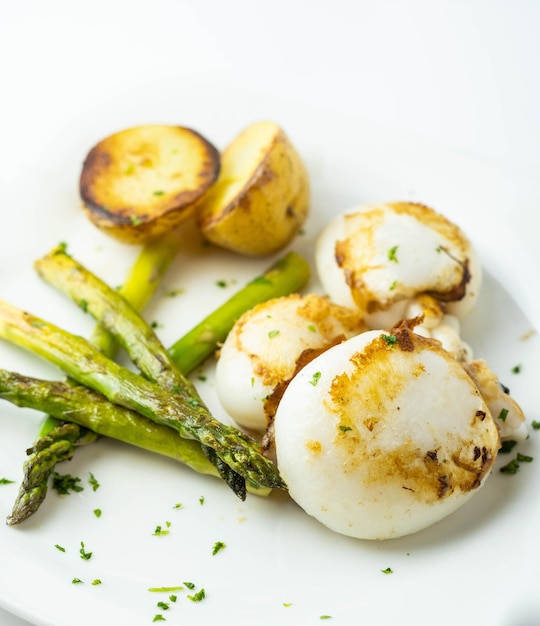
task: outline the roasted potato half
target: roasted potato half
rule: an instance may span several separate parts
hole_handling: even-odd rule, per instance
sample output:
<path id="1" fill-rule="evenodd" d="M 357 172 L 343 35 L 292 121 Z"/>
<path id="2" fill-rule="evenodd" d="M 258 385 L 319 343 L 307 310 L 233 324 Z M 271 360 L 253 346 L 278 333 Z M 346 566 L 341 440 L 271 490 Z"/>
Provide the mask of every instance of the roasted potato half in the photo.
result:
<path id="1" fill-rule="evenodd" d="M 197 222 L 204 236 L 213 243 L 244 255 L 255 256 L 271 254 L 289 243 L 298 232 L 306 219 L 309 208 L 309 184 L 307 171 L 301 158 L 282 128 L 273 122 L 264 121 L 254 123 L 241 132 L 226 148 L 221 155 L 221 170 L 218 180 L 201 202 L 196 215 Z"/>
<path id="2" fill-rule="evenodd" d="M 179 126 L 157 125 L 145 125 L 126 129 L 104 139 L 92 148 L 85 159 L 80 178 L 80 193 L 86 213 L 95 225 L 110 236 L 127 243 L 142 244 L 154 239 L 177 226 L 193 213 L 196 203 L 216 180 L 220 169 L 220 154 L 214 146 L 194 130 Z"/>

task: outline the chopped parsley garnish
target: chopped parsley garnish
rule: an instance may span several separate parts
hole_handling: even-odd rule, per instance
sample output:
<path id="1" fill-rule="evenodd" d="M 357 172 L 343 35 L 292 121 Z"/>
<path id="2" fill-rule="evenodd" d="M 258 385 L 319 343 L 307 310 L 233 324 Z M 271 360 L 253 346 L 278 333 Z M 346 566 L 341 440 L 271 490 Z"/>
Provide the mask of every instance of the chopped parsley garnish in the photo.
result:
<path id="1" fill-rule="evenodd" d="M 351 431 L 352 429 L 351 427 L 346 425 L 340 424 L 339 427 L 340 431 L 344 432 Z"/>
<path id="2" fill-rule="evenodd" d="M 503 422 L 505 422 L 508 414 L 509 413 L 508 409 L 504 408 L 502 408 L 497 418 Z"/>
<path id="3" fill-rule="evenodd" d="M 178 591 L 183 590 L 184 586 L 173 586 L 169 587 L 152 587 L 147 590 L 150 592 L 167 592 Z M 186 584 L 185 582 L 184 585 Z"/>
<path id="4" fill-rule="evenodd" d="M 162 621 L 166 621 L 166 619 L 160 614 L 156 614 L 153 619 L 152 621 L 155 622 Z"/>
<path id="5" fill-rule="evenodd" d="M 204 375 L 201 375 L 197 376 L 197 379 L 201 382 L 205 382 L 207 381 L 207 377 Z"/>
<path id="6" fill-rule="evenodd" d="M 102 581 L 99 579 L 94 579 L 91 584 L 95 586 L 98 585 L 102 584 Z"/>
<path id="7" fill-rule="evenodd" d="M 278 330 L 272 330 L 268 332 L 268 337 L 271 338 L 272 338 L 278 335 L 281 332 Z"/>
<path id="8" fill-rule="evenodd" d="M 66 255 L 67 256 L 71 256 L 68 252 L 67 247 L 68 249 L 68 246 L 66 242 L 60 242 L 53 252 L 53 255 L 62 254 Z"/>
<path id="9" fill-rule="evenodd" d="M 168 603 L 161 601 L 157 603 L 157 607 L 160 608 L 165 611 L 168 610 L 169 610 L 170 606 Z"/>
<path id="10" fill-rule="evenodd" d="M 131 224 L 134 226 L 139 226 L 142 222 L 142 221 L 139 216 L 133 215 L 130 217 Z"/>
<path id="11" fill-rule="evenodd" d="M 384 574 L 392 574 L 393 572 L 393 570 L 389 567 L 388 567 L 385 569 L 380 571 Z"/>
<path id="12" fill-rule="evenodd" d="M 396 344 L 397 343 L 397 339 L 396 335 L 392 334 L 384 334 L 383 333 L 382 338 L 386 343 L 387 345 L 392 346 Z"/>
<path id="13" fill-rule="evenodd" d="M 80 557 L 84 560 L 90 560 L 92 556 L 93 552 L 87 552 L 85 548 L 84 542 L 80 542 L 81 547 L 79 551 L 80 553 Z"/>
<path id="14" fill-rule="evenodd" d="M 398 281 L 396 280 L 394 280 L 391 284 L 389 288 L 389 290 L 394 290 L 396 288 Z"/>
<path id="15" fill-rule="evenodd" d="M 540 430 L 540 421 L 533 420 L 531 425 L 534 430 Z"/>
<path id="16" fill-rule="evenodd" d="M 165 195 L 165 191 L 161 190 L 155 190 L 153 193 L 154 196 L 161 196 Z"/>
<path id="17" fill-rule="evenodd" d="M 81 479 L 79 477 L 75 477 L 69 474 L 61 475 L 54 471 L 53 478 L 52 487 L 61 495 L 66 495 L 72 492 L 80 492 L 84 490 L 84 487 L 80 486 Z"/>
<path id="18" fill-rule="evenodd" d="M 517 459 L 517 458 L 511 461 L 507 464 L 500 468 L 500 472 L 506 474 L 516 474 L 519 470 L 520 465 Z"/>
<path id="19" fill-rule="evenodd" d="M 167 529 L 163 529 L 161 525 L 157 525 L 153 533 L 154 536 L 168 535 L 171 532 Z M 166 522 L 167 527 L 170 527 L 170 522 Z"/>
<path id="20" fill-rule="evenodd" d="M 60 551 L 65 553 L 66 551 L 66 549 L 62 546 L 58 545 L 60 544 L 55 544 L 55 548 L 59 550 Z"/>
<path id="21" fill-rule="evenodd" d="M 85 299 L 81 299 L 79 303 L 80 308 L 85 312 L 87 312 L 88 306 L 88 301 Z"/>
<path id="22" fill-rule="evenodd" d="M 186 292 L 184 288 L 177 288 L 175 289 L 171 289 L 169 290 L 165 293 L 166 297 L 175 297 L 181 295 Z"/>
<path id="23" fill-rule="evenodd" d="M 309 324 L 308 327 L 307 327 L 310 332 L 317 332 L 317 329 L 315 325 L 313 324 Z"/>
<path id="24" fill-rule="evenodd" d="M 511 452 L 513 448 L 519 443 L 515 440 L 506 440 L 502 442 L 501 447 L 499 451 L 499 453 L 503 453 L 503 454 Z"/>
<path id="25" fill-rule="evenodd" d="M 214 545 L 212 551 L 212 555 L 215 555 L 226 547 L 226 544 L 220 541 L 217 541 Z"/>
<path id="26" fill-rule="evenodd" d="M 72 579 L 72 584 L 76 584 L 83 583 L 83 582 L 80 578 L 76 578 L 76 577 Z"/>
<path id="27" fill-rule="evenodd" d="M 388 260 L 389 260 L 393 262 L 398 263 L 398 259 L 396 255 L 398 248 L 396 244 L 395 246 L 394 246 L 388 250 Z"/>
<path id="28" fill-rule="evenodd" d="M 100 485 L 98 481 L 97 481 L 94 476 L 90 471 L 89 476 L 89 483 L 92 487 L 92 490 L 96 492 Z"/>
<path id="29" fill-rule="evenodd" d="M 320 371 L 318 371 L 313 374 L 312 378 L 309 382 L 312 386 L 316 386 L 318 383 L 322 375 Z"/>
<path id="30" fill-rule="evenodd" d="M 4 485 L 7 484 L 11 484 L 15 482 L 14 480 L 10 480 L 4 477 L 5 478 L 0 478 L 0 484 Z"/>
<path id="31" fill-rule="evenodd" d="M 177 600 L 177 596 L 174 594 L 172 594 L 169 596 L 169 600 L 173 603 L 175 603 Z"/>
<path id="32" fill-rule="evenodd" d="M 227 282 L 224 280 L 218 280 L 217 282 L 216 280 L 216 285 L 221 288 L 223 288 L 227 287 Z"/>
<path id="33" fill-rule="evenodd" d="M 516 364 L 511 370 L 512 373 L 514 374 L 518 374 L 521 372 L 521 368 L 522 368 L 521 364 Z"/>
<path id="34" fill-rule="evenodd" d="M 102 510 L 98 508 L 97 508 L 93 510 L 94 515 L 98 518 L 100 518 L 102 514 Z"/>
<path id="35" fill-rule="evenodd" d="M 282 603 L 284 607 L 288 607 L 292 606 L 292 603 L 288 602 L 283 602 L 285 603 Z"/>
<path id="36" fill-rule="evenodd" d="M 199 498 L 199 502 L 201 506 L 203 505 L 205 500 L 204 496 L 202 496 Z"/>
<path id="37" fill-rule="evenodd" d="M 332 616 L 330 615 L 321 615 L 319 619 L 321 620 L 325 620 L 332 619 Z"/>
<path id="38" fill-rule="evenodd" d="M 178 509 L 183 507 L 182 503 L 177 503 L 173 506 L 174 509 Z"/>
<path id="39" fill-rule="evenodd" d="M 185 582 L 185 580 L 183 584 L 189 589 L 192 590 L 195 588 L 195 584 L 191 582 Z"/>
<path id="40" fill-rule="evenodd" d="M 188 595 L 187 598 L 192 601 L 195 602 L 199 602 L 203 600 L 206 596 L 204 588 L 201 588 L 199 591 L 192 595 Z"/>
<path id="41" fill-rule="evenodd" d="M 524 455 L 524 454 L 518 452 L 516 458 L 518 462 L 531 462 L 533 461 L 533 457 L 528 455 Z"/>

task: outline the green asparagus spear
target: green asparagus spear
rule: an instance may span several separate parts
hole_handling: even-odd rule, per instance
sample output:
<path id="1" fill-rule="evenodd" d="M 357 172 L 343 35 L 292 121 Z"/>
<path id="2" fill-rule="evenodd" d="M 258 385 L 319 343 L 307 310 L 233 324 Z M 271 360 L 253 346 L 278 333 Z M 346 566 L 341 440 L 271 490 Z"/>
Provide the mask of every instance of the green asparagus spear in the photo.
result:
<path id="1" fill-rule="evenodd" d="M 101 393 L 111 401 L 138 412 L 152 420 L 176 429 L 182 436 L 196 439 L 203 445 L 212 447 L 220 459 L 255 487 L 286 488 L 274 464 L 260 454 L 257 442 L 234 427 L 225 425 L 214 419 L 197 397 L 187 397 L 183 394 L 171 393 L 154 383 L 110 360 L 87 341 L 6 303 L 0 301 L 0 336 L 45 358 L 58 366 L 76 381 Z"/>
<path id="2" fill-rule="evenodd" d="M 73 385 L 66 381 L 47 381 L 29 377 L 0 369 L 0 398 L 10 402 L 17 406 L 46 411 L 60 419 L 69 419 L 71 423 L 64 424 L 62 437 L 72 441 L 77 431 L 69 428 L 78 424 L 94 432 L 177 460 L 191 467 L 200 473 L 217 476 L 217 471 L 205 457 L 198 442 L 194 440 L 178 437 L 169 427 L 157 424 L 133 411 L 111 403 L 102 395 L 82 385 Z M 65 458 L 69 458 L 73 450 L 67 450 Z M 44 459 L 41 467 L 45 466 L 48 459 Z M 46 445 L 42 444 L 41 449 L 47 449 Z"/>
<path id="3" fill-rule="evenodd" d="M 48 486 L 48 479 L 55 469 L 55 464 L 72 457 L 77 447 L 93 442 L 97 439 L 97 434 L 71 423 L 69 428 L 70 438 L 63 439 L 66 424 L 50 415 L 44 419 L 40 429 L 38 441 L 27 451 L 29 455 L 23 466 L 23 478 L 8 523 L 19 523 L 34 513 L 45 499 Z M 120 292 L 137 310 L 142 310 L 151 298 L 177 253 L 180 244 L 179 231 L 175 230 L 156 241 L 143 246 L 125 282 L 120 288 Z M 92 343 L 108 356 L 113 356 L 117 347 L 114 337 L 98 324 L 91 337 Z M 55 458 L 55 452 L 61 449 L 67 451 Z M 65 244 L 58 247 L 65 252 Z M 53 446 L 49 451 L 47 446 Z"/>

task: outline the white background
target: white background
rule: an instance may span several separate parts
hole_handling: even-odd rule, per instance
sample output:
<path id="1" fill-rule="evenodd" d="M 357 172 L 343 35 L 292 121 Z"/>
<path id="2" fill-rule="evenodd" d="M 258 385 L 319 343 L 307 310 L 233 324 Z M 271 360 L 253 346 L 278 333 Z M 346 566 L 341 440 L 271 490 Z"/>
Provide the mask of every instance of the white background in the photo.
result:
<path id="1" fill-rule="evenodd" d="M 77 121 L 78 112 L 111 105 L 111 130 L 131 124 L 130 111 L 120 112 L 114 107 L 115 98 L 142 84 L 146 100 L 155 88 L 151 115 L 159 121 L 159 85 L 166 81 L 181 81 L 182 75 L 223 73 L 257 93 L 285 96 L 299 103 L 315 103 L 337 115 L 352 113 L 362 119 L 457 151 L 522 181 L 521 192 L 508 199 L 509 226 L 519 230 L 526 245 L 536 245 L 537 235 L 529 221 L 509 219 L 522 209 L 525 216 L 535 215 L 527 190 L 535 186 L 540 166 L 540 36 L 540 2 L 533 0 L 331 0 L 277 0 L 262 2 L 243 0 L 133 1 L 97 0 L 85 3 L 61 0 L 12 2 L 0 0 L 0 135 L 22 163 L 22 152 L 40 150 L 46 160 L 47 146 L 33 143 L 34 134 L 51 141 L 65 141 L 59 120 Z M 22 626 L 25 622 L 0 610 L 1 626 Z M 3 228 L 15 220 L 6 205 L 0 205 Z M 235 107 L 235 102 L 221 102 L 218 107 Z M 1 185 L 13 184 L 0 178 Z"/>

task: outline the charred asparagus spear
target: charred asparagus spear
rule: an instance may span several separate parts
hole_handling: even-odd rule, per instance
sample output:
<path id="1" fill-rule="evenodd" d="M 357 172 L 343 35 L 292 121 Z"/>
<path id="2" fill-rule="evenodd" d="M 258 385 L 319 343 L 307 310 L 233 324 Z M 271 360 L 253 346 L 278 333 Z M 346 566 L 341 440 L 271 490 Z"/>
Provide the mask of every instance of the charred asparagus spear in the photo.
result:
<path id="1" fill-rule="evenodd" d="M 73 423 L 69 425 L 50 415 L 43 422 L 36 442 L 27 451 L 28 456 L 23 467 L 23 478 L 8 523 L 13 524 L 20 523 L 36 512 L 46 496 L 49 477 L 55 469 L 56 463 L 72 458 L 77 447 L 91 443 L 97 439 L 97 435 L 92 431 Z M 120 288 L 120 293 L 138 310 L 142 310 L 153 295 L 178 251 L 179 245 L 179 231 L 174 231 L 156 241 L 148 244 L 143 247 L 130 271 L 125 282 Z M 112 335 L 101 326 L 97 325 L 91 337 L 92 343 L 108 356 L 113 356 L 117 349 L 117 345 Z M 65 252 L 65 243 L 58 247 Z"/>
<path id="2" fill-rule="evenodd" d="M 135 411 L 156 422 L 176 429 L 182 436 L 198 440 L 201 444 L 212 447 L 220 459 L 255 487 L 284 488 L 284 484 L 275 466 L 261 455 L 256 442 L 235 428 L 221 423 L 213 418 L 197 395 L 188 395 L 184 389 L 178 389 L 179 393 L 172 393 L 109 359 L 83 338 L 71 334 L 39 318 L 0 301 L 0 336 L 43 357 L 61 368 L 70 377 L 107 397 L 110 401 Z"/>

